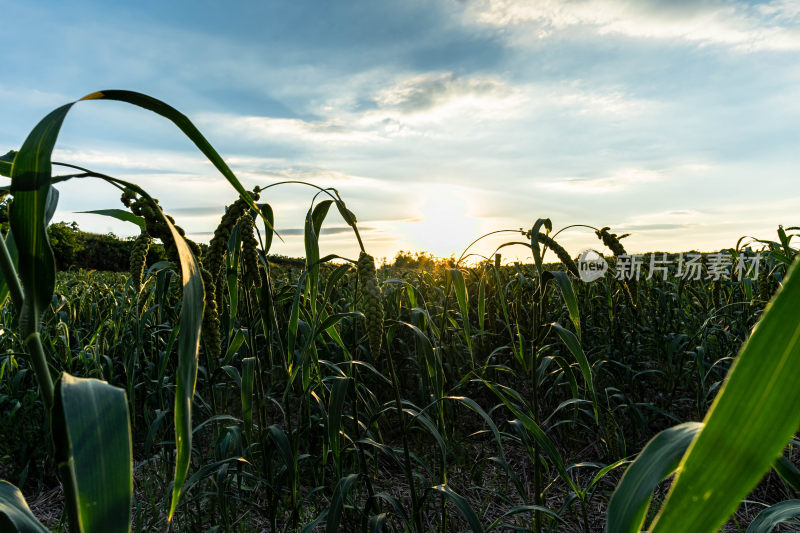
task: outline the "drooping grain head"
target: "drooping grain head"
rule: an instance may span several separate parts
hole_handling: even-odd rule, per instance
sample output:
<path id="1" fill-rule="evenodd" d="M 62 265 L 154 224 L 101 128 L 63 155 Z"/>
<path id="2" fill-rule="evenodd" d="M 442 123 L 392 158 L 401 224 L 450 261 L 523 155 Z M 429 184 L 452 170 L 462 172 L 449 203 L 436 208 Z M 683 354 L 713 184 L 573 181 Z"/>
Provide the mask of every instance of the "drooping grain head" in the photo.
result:
<path id="1" fill-rule="evenodd" d="M 610 227 L 604 227 L 596 232 L 596 235 L 601 239 L 605 246 L 611 250 L 615 256 L 625 255 L 626 253 L 625 249 L 619 241 L 620 237 L 613 233 L 609 233 Z"/>
<path id="2" fill-rule="evenodd" d="M 222 266 L 227 249 L 231 234 L 238 221 L 248 208 L 248 203 L 240 198 L 231 204 L 227 209 L 214 233 L 203 261 L 204 265 L 211 274 L 216 286 L 216 297 L 218 304 L 222 299 L 222 288 L 223 284 L 222 273 Z M 259 193 L 257 189 L 250 194 L 256 202 L 259 198 Z"/>
<path id="3" fill-rule="evenodd" d="M 253 217 L 248 213 L 244 213 L 240 219 L 239 224 L 239 228 L 241 232 L 242 246 L 242 258 L 243 276 L 246 286 L 251 287 L 260 287 L 261 281 L 259 274 L 258 247 L 258 243 L 254 235 L 254 229 L 255 223 Z"/>
<path id="4" fill-rule="evenodd" d="M 539 233 L 538 240 L 552 250 L 567 270 L 577 277 L 579 277 L 579 271 L 577 266 L 567 251 L 553 239 L 543 233 Z"/>
<path id="5" fill-rule="evenodd" d="M 142 231 L 133 244 L 130 257 L 130 272 L 137 294 L 141 289 L 143 277 L 146 264 L 146 259 L 149 248 L 153 240 L 145 230 Z"/>
<path id="6" fill-rule="evenodd" d="M 210 360 L 215 361 L 221 356 L 221 346 L 220 323 L 218 312 L 217 302 L 215 296 L 215 286 L 213 278 L 210 272 L 206 268 L 201 268 L 201 273 L 205 291 L 205 302 L 201 332 L 202 338 Z"/>

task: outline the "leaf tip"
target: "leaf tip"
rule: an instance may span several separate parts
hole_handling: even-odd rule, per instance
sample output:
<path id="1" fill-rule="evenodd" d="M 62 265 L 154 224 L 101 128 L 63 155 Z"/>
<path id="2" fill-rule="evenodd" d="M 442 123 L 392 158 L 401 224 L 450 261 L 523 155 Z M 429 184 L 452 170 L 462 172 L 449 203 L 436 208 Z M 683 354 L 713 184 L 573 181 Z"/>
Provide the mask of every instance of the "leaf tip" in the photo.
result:
<path id="1" fill-rule="evenodd" d="M 98 91 L 87 95 L 81 98 L 79 101 L 101 99 L 105 97 L 104 93 L 102 91 Z"/>

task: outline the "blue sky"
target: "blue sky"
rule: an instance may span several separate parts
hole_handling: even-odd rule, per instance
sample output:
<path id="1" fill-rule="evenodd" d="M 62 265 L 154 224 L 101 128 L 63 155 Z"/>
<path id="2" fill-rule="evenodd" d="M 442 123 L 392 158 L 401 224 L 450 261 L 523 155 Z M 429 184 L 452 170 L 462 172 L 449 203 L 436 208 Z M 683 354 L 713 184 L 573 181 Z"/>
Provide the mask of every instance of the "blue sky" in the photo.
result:
<path id="1" fill-rule="evenodd" d="M 494 229 L 530 227 L 538 217 L 551 217 L 556 228 L 572 224 L 606 225 L 631 235 L 626 242 L 630 251 L 713 249 L 734 245 L 741 235 L 772 237 L 778 224 L 796 225 L 800 193 L 800 1 L 751 2 L 671 1 L 520 2 L 497 0 L 313 2 L 0 2 L 6 24 L 0 36 L 0 151 L 19 147 L 28 131 L 51 109 L 98 89 L 120 88 L 142 91 L 174 105 L 190 117 L 249 187 L 295 178 L 337 188 L 359 218 L 367 248 L 379 257 L 391 257 L 400 249 L 429 249 L 440 255 L 458 254 L 474 237 Z M 192 237 L 206 241 L 235 193 L 172 124 L 135 108 L 114 102 L 86 102 L 74 107 L 62 131 L 55 158 L 135 181 L 155 195 Z M 130 235 L 136 227 L 78 211 L 122 206 L 115 191 L 97 181 L 63 184 L 58 219 L 75 220 L 86 230 Z M 263 199 L 272 205 L 285 242 L 275 244 L 276 251 L 296 256 L 303 251 L 298 231 L 313 196 L 311 189 L 291 184 L 274 188 Z M 356 243 L 333 213 L 322 241 L 323 252 L 354 256 Z M 563 233 L 564 244 L 573 252 L 598 243 L 586 230 Z M 476 251 L 489 254 L 498 241 L 491 241 Z"/>

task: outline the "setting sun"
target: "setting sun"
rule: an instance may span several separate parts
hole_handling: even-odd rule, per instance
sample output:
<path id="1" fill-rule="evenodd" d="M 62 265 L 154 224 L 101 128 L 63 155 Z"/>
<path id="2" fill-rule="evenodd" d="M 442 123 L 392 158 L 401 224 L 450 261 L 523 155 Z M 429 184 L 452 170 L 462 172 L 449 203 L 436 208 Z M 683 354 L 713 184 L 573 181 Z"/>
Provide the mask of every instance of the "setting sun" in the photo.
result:
<path id="1" fill-rule="evenodd" d="M 472 213 L 472 205 L 467 196 L 444 187 L 434 187 L 420 205 L 419 210 L 420 216 L 402 226 L 402 230 L 407 234 L 409 242 L 417 249 L 429 251 L 435 255 L 445 257 L 454 254 L 458 255 L 470 242 L 479 236 L 479 222 Z"/>

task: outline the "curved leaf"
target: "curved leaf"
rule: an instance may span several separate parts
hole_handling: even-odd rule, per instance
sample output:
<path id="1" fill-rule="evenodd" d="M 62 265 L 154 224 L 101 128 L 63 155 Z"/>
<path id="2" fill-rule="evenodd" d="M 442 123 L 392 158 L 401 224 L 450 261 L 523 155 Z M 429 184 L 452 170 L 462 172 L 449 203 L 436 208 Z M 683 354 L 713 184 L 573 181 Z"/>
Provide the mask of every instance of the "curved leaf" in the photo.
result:
<path id="1" fill-rule="evenodd" d="M 239 181 L 222 158 L 188 118 L 177 110 L 164 102 L 144 94 L 132 91 L 120 90 L 103 90 L 85 96 L 80 100 L 111 100 L 124 102 L 141 107 L 160 115 L 171 121 L 191 140 L 237 191 L 244 200 L 264 218 L 257 205 L 253 203 L 252 197 Z"/>
<path id="2" fill-rule="evenodd" d="M 675 471 L 681 458 L 693 439 L 703 427 L 701 423 L 691 422 L 678 425 L 662 431 L 649 441 L 637 458 L 626 470 L 611 498 L 607 512 L 606 533 L 637 533 L 641 530 L 652 494 L 658 484 Z"/>
<path id="3" fill-rule="evenodd" d="M 578 338 L 574 333 L 566 329 L 557 323 L 553 323 L 552 326 L 578 362 L 582 373 L 590 393 L 593 405 L 595 420 L 599 420 L 599 408 L 594 387 L 592 370 Z"/>
<path id="4" fill-rule="evenodd" d="M 800 314 L 796 311 L 800 300 L 800 277 L 796 260 L 781 288 L 767 308 L 729 371 L 727 379 L 706 416 L 704 427 L 681 462 L 679 473 L 653 526 L 654 533 L 690 530 L 699 533 L 715 531 L 723 524 L 768 470 L 800 425 L 800 389 L 797 385 L 797 377 L 800 373 Z"/>
<path id="5" fill-rule="evenodd" d="M 344 505 L 344 501 L 353 484 L 358 479 L 358 474 L 349 474 L 338 481 L 326 518 L 326 533 L 335 533 L 340 531 L 340 526 L 341 516 Z"/>
<path id="6" fill-rule="evenodd" d="M 11 533 L 48 533 L 48 530 L 38 521 L 29 508 L 22 494 L 18 488 L 4 480 L 0 480 L 0 531 Z"/>
<path id="7" fill-rule="evenodd" d="M 40 313 L 49 305 L 55 282 L 55 261 L 46 230 L 45 222 L 51 186 L 51 154 L 64 119 L 73 104 L 67 104 L 53 111 L 38 123 L 26 138 L 11 167 L 11 190 L 14 197 L 9 207 L 9 222 L 19 253 L 19 273 L 25 294 L 21 314 L 25 316 L 23 338 L 38 330 Z"/>
<path id="8" fill-rule="evenodd" d="M 745 533 L 769 533 L 779 524 L 787 521 L 800 515 L 800 500 L 787 500 L 771 506 L 759 513 L 747 529 Z"/>
<path id="9" fill-rule="evenodd" d="M 192 253 L 183 237 L 179 234 L 172 223 L 166 218 L 178 252 L 183 280 L 183 292 L 180 321 L 180 335 L 178 341 L 178 366 L 176 378 L 175 407 L 174 413 L 176 438 L 176 467 L 169 518 L 170 522 L 178 503 L 182 488 L 187 476 L 191 456 L 192 422 L 192 404 L 197 378 L 200 335 L 204 309 L 204 288 L 198 262 Z"/>
<path id="10" fill-rule="evenodd" d="M 0 176 L 11 177 L 11 168 L 13 163 L 16 156 L 16 152 L 12 150 L 0 157 Z"/>
<path id="11" fill-rule="evenodd" d="M 570 318 L 576 330 L 579 341 L 581 337 L 581 327 L 578 303 L 571 280 L 565 271 L 546 271 L 543 275 L 543 280 L 545 283 L 550 279 L 554 279 L 558 285 L 563 298 L 568 310 Z"/>
<path id="12" fill-rule="evenodd" d="M 483 533 L 484 530 L 477 516 L 467 500 L 455 492 L 446 484 L 433 486 L 432 489 L 439 491 L 453 503 L 465 519 L 472 529 L 472 533 Z"/>
<path id="13" fill-rule="evenodd" d="M 121 209 L 101 209 L 97 210 L 81 211 L 77 213 L 94 214 L 111 217 L 119 220 L 136 224 L 141 230 L 145 230 L 145 221 L 143 217 L 137 216 L 129 211 Z"/>

